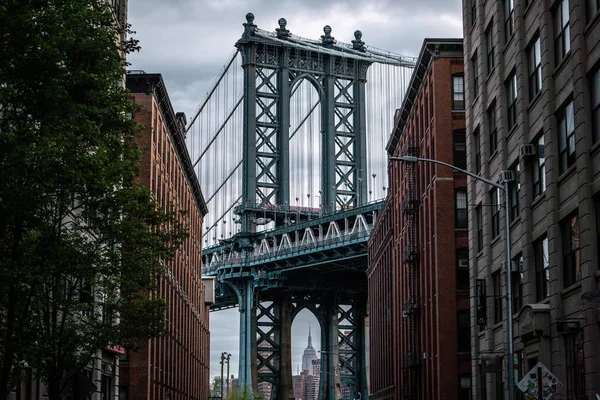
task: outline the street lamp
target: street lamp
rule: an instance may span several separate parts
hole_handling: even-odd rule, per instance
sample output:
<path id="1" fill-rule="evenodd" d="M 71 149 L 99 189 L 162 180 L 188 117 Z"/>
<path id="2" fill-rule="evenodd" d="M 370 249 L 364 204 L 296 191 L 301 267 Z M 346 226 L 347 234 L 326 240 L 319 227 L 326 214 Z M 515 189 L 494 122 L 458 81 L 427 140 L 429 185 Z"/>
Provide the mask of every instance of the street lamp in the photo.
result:
<path id="1" fill-rule="evenodd" d="M 509 196 L 508 186 L 509 179 L 503 179 L 503 184 L 497 183 L 483 177 L 462 169 L 455 166 L 438 160 L 422 158 L 413 156 L 404 156 L 400 157 L 388 157 L 392 161 L 399 161 L 407 163 L 425 162 L 442 165 L 476 179 L 503 191 L 505 199 L 506 245 L 506 269 L 507 303 L 507 361 L 506 359 L 507 374 L 508 400 L 515 400 L 514 368 L 513 331 L 512 286 L 511 263 L 510 217 Z"/>

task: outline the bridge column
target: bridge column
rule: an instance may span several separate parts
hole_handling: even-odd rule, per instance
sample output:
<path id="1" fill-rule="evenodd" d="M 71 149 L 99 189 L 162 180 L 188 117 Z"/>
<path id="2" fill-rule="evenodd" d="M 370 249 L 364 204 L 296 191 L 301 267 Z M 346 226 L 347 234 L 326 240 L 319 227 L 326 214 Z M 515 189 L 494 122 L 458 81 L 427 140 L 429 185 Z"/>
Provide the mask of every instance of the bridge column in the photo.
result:
<path id="1" fill-rule="evenodd" d="M 290 171 L 289 144 L 290 110 L 290 72 L 286 64 L 286 58 L 290 50 L 286 49 L 280 52 L 279 57 L 281 67 L 278 73 L 277 82 L 279 97 L 277 107 L 277 115 L 279 120 L 278 143 L 278 153 L 279 157 L 278 162 L 279 186 L 279 190 L 277 198 L 277 203 L 282 205 L 285 204 L 290 205 Z"/>
<path id="2" fill-rule="evenodd" d="M 245 383 L 251 392 L 255 393 L 257 389 L 257 373 L 256 362 L 257 358 L 256 321 L 256 298 L 253 278 L 248 280 L 238 281 L 230 283 L 238 295 L 240 319 L 239 366 L 239 372 L 238 377 L 241 389 Z"/>
<path id="3" fill-rule="evenodd" d="M 354 114 L 355 156 L 357 180 L 358 206 L 368 203 L 368 175 L 367 166 L 366 111 L 366 91 L 365 87 L 366 81 L 366 75 L 369 64 L 362 62 L 356 62 L 355 71 L 356 78 L 353 85 L 354 95 L 354 103 L 355 109 Z"/>
<path id="4" fill-rule="evenodd" d="M 329 296 L 324 302 L 324 317 L 325 325 L 323 330 L 324 336 L 321 341 L 322 345 L 321 358 L 320 392 L 321 396 L 320 400 L 336 400 L 340 398 L 341 392 L 341 385 L 339 365 L 338 326 L 338 299 L 334 296 Z"/>

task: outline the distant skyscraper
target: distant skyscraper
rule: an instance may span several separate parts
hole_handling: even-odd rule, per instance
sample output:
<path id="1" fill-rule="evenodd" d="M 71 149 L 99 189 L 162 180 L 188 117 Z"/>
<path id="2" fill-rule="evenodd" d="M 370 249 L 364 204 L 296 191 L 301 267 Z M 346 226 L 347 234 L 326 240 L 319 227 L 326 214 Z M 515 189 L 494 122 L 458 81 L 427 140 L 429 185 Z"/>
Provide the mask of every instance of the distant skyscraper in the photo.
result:
<path id="1" fill-rule="evenodd" d="M 302 371 L 308 371 L 308 374 L 311 375 L 313 374 L 313 369 L 312 362 L 318 358 L 315 350 L 312 346 L 312 341 L 310 327 L 309 325 L 308 345 L 304 351 L 302 359 Z"/>

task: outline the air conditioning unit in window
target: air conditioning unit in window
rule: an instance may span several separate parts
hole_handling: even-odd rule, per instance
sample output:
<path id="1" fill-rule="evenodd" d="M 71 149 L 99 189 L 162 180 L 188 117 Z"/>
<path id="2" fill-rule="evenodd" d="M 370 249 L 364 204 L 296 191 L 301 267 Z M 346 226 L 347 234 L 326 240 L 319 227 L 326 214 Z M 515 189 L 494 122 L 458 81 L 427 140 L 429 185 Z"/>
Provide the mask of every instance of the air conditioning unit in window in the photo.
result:
<path id="1" fill-rule="evenodd" d="M 514 173 L 512 170 L 502 170 L 500 173 L 500 182 L 509 182 L 514 181 L 515 178 Z"/>
<path id="2" fill-rule="evenodd" d="M 525 158 L 530 157 L 536 155 L 536 146 L 532 144 L 525 144 L 520 147 L 520 154 L 521 158 Z"/>
<path id="3" fill-rule="evenodd" d="M 468 269 L 469 267 L 469 260 L 467 259 L 459 259 L 458 262 L 458 266 L 459 268 L 463 268 Z"/>

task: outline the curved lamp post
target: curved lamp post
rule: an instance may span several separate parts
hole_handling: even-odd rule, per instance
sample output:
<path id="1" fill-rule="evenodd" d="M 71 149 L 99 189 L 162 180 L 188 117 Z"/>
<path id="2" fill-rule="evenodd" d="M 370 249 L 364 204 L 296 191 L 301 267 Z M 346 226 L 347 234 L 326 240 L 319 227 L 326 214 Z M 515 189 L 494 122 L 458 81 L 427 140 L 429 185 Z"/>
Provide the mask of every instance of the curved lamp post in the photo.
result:
<path id="1" fill-rule="evenodd" d="M 508 400 L 515 400 L 514 366 L 513 333 L 512 285 L 511 264 L 510 216 L 509 197 L 509 192 L 508 187 L 509 179 L 504 179 L 502 184 L 497 183 L 478 175 L 444 162 L 432 159 L 423 158 L 412 156 L 403 156 L 401 157 L 389 157 L 389 160 L 410 163 L 424 162 L 442 165 L 476 179 L 503 191 L 505 200 L 505 212 L 506 234 L 505 238 L 506 254 L 506 281 L 507 291 L 506 295 L 507 299 L 507 327 L 506 331 L 507 337 L 507 351 L 506 358 L 507 378 Z"/>

